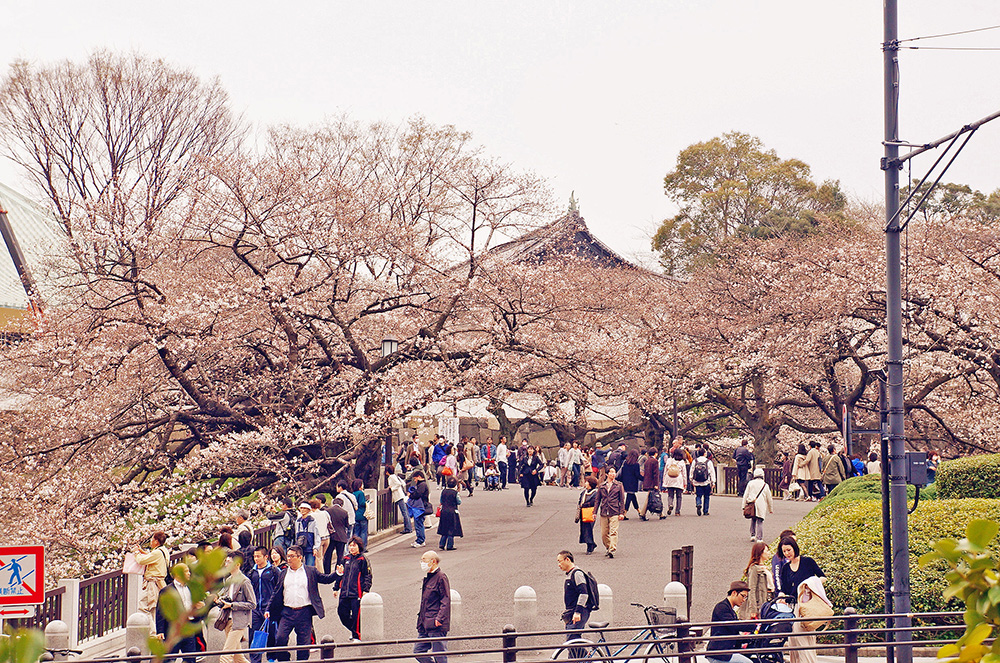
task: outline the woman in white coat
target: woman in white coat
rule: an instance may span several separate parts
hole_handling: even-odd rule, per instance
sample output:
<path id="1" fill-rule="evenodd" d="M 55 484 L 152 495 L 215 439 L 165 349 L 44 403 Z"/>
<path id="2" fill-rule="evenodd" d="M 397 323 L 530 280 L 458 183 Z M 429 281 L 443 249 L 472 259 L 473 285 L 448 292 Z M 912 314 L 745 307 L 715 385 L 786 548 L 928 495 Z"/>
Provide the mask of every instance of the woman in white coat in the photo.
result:
<path id="1" fill-rule="evenodd" d="M 743 506 L 754 504 L 755 513 L 750 519 L 750 541 L 760 542 L 764 540 L 763 533 L 763 523 L 766 515 L 773 512 L 772 492 L 765 480 L 763 468 L 757 467 L 754 471 L 752 480 L 747 484 L 743 498 Z"/>

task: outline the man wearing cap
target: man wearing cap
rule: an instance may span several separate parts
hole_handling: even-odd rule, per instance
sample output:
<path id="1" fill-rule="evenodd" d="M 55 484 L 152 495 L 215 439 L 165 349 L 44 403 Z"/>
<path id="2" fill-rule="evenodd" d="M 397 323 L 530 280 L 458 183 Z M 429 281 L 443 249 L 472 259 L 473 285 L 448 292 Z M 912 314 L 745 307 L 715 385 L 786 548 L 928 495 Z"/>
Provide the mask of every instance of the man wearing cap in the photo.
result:
<path id="1" fill-rule="evenodd" d="M 717 622 L 738 622 L 736 611 L 747 599 L 749 595 L 749 587 L 747 583 L 742 581 L 733 581 L 730 586 L 727 597 L 718 603 L 713 610 L 711 621 L 713 625 L 711 631 L 712 640 L 708 643 L 706 654 L 708 661 L 716 663 L 752 663 L 751 659 L 741 653 L 713 653 L 719 651 L 740 649 L 745 639 L 738 637 L 719 639 L 713 639 L 720 636 L 738 636 L 742 633 L 752 633 L 757 625 L 752 622 L 713 624 Z"/>
<path id="2" fill-rule="evenodd" d="M 313 507 L 307 502 L 302 502 L 299 506 L 300 517 L 295 522 L 295 536 L 294 543 L 302 549 L 306 566 L 315 566 L 315 561 L 318 556 L 321 560 L 321 543 L 316 527 L 316 522 L 312 514 Z"/>

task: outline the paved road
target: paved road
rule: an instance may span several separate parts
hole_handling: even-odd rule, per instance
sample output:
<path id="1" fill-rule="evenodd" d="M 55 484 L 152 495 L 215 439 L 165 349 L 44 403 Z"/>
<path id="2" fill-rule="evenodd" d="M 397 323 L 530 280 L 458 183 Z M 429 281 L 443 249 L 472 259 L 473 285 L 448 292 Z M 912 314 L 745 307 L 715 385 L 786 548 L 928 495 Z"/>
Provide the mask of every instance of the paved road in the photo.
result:
<path id="1" fill-rule="evenodd" d="M 578 526 L 573 521 L 578 493 L 574 490 L 541 486 L 533 507 L 526 509 L 520 489 L 489 492 L 477 490 L 471 498 L 464 497 L 460 509 L 466 537 L 456 540 L 457 551 L 440 551 L 443 568 L 464 602 L 461 634 L 497 632 L 514 620 L 513 592 L 521 585 L 533 586 L 538 596 L 538 629 L 561 628 L 563 575 L 556 566 L 556 554 L 563 548 L 573 551 L 580 567 L 592 571 L 599 582 L 609 585 L 614 593 L 613 616 L 602 609 L 595 617 L 622 625 L 645 623 L 641 611 L 628 603 L 661 604 L 664 585 L 670 580 L 670 550 L 693 544 L 695 561 L 692 621 L 709 621 L 713 605 L 723 597 L 730 582 L 740 577 L 749 555 L 749 525 L 742 516 L 740 499 L 713 495 L 710 517 L 696 517 L 692 496 L 684 496 L 684 516 L 641 522 L 633 510 L 629 520 L 620 523 L 618 553 L 614 559 L 604 558 L 602 546 L 591 556 L 583 555 L 584 547 L 578 543 Z M 398 536 L 374 546 L 370 552 L 374 576 L 373 591 L 381 595 L 385 603 L 386 638 L 414 638 L 421 582 L 419 558 L 423 550 L 437 548 L 437 535 L 430 529 L 425 549 L 410 548 L 414 535 Z M 776 500 L 774 513 L 765 520 L 765 535 L 772 539 L 807 513 L 811 504 Z M 348 632 L 339 624 L 333 595 L 325 595 L 328 617 L 317 624 L 318 636 L 332 634 L 338 643 L 347 640 Z"/>

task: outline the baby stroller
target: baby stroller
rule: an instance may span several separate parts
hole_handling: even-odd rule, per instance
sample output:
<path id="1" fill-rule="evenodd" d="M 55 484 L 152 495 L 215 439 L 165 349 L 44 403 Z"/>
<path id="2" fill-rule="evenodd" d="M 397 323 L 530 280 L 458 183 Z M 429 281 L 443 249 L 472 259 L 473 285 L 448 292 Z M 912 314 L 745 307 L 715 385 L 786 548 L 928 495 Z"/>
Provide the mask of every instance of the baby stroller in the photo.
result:
<path id="1" fill-rule="evenodd" d="M 499 473 L 496 461 L 492 459 L 486 459 L 484 462 L 484 490 L 500 490 L 501 486 Z"/>
<path id="2" fill-rule="evenodd" d="M 787 619 L 793 613 L 785 612 L 779 609 L 779 601 L 788 597 L 780 596 L 763 604 L 760 609 L 760 620 L 778 620 L 769 622 L 762 621 L 748 642 L 745 653 L 754 663 L 784 663 L 784 656 L 782 651 L 756 651 L 762 649 L 776 649 L 785 647 L 788 638 L 792 632 L 792 622 Z"/>

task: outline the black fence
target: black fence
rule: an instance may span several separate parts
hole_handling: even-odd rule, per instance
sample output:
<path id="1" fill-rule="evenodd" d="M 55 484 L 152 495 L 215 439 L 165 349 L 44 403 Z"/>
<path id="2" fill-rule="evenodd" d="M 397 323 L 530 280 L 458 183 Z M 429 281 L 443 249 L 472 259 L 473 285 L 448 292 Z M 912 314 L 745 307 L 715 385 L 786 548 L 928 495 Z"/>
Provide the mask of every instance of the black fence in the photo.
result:
<path id="1" fill-rule="evenodd" d="M 738 487 L 739 482 L 738 471 L 735 466 L 724 466 L 721 468 L 723 476 L 720 479 L 720 485 L 718 489 L 721 493 L 731 495 L 736 495 L 740 494 Z M 782 468 L 778 467 L 764 467 L 765 481 L 772 491 L 773 495 L 778 495 L 779 486 L 781 482 Z M 748 473 L 748 480 L 752 478 Z"/>
<path id="2" fill-rule="evenodd" d="M 735 636 L 711 636 L 712 623 L 690 623 L 679 618 L 675 623 L 654 623 L 635 626 L 609 627 L 604 623 L 590 622 L 585 630 L 575 631 L 556 630 L 519 633 L 509 624 L 501 633 L 343 643 L 334 643 L 328 636 L 315 645 L 250 650 L 241 649 L 242 654 L 307 651 L 320 654 L 311 660 L 348 662 L 412 660 L 416 644 L 444 643 L 448 656 L 474 655 L 480 660 L 511 662 L 547 660 L 660 660 L 668 656 L 680 663 L 694 663 L 697 655 L 703 654 L 707 644 L 714 641 L 732 641 Z M 744 635 L 738 648 L 714 649 L 713 654 L 743 653 L 759 663 L 779 663 L 787 652 L 813 650 L 820 654 L 845 656 L 845 663 L 857 663 L 862 647 L 867 655 L 884 656 L 888 649 L 908 646 L 935 647 L 954 642 L 953 632 L 962 628 L 962 612 L 910 614 L 917 624 L 909 629 L 885 628 L 885 619 L 896 615 L 860 615 L 848 607 L 843 614 L 826 619 L 824 630 L 791 634 L 776 627 L 808 620 L 802 619 L 778 619 L 724 623 L 758 627 L 762 633 Z M 152 660 L 133 651 L 124 658 L 89 659 L 94 663 L 146 663 Z M 807 637 L 804 644 L 791 645 L 789 639 L 791 635 Z M 204 657 L 235 652 L 203 652 Z M 905 640 L 903 631 L 910 631 Z"/>

